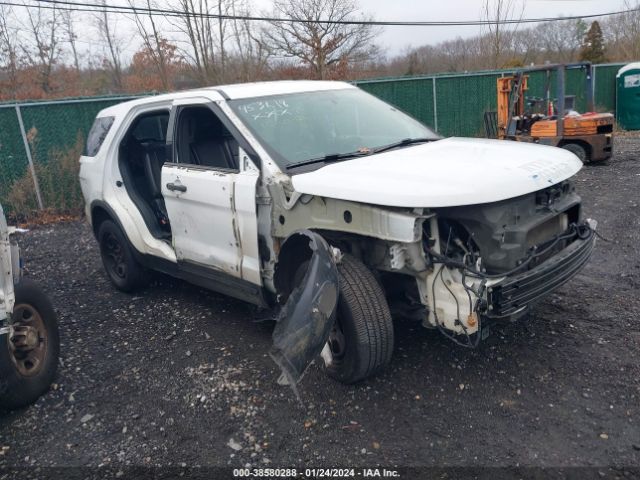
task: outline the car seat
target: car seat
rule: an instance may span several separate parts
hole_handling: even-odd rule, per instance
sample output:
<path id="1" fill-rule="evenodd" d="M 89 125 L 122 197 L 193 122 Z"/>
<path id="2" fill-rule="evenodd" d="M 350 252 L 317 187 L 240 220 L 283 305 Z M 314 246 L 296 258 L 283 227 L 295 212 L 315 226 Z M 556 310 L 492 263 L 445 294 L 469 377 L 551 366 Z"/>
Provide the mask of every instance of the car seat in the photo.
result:
<path id="1" fill-rule="evenodd" d="M 212 112 L 205 111 L 201 114 L 195 115 L 190 119 L 189 131 L 192 132 L 190 146 L 190 154 L 192 163 L 203 166 L 216 168 L 231 169 L 237 168 L 234 161 L 233 156 L 225 137 L 227 131 L 221 121 L 214 116 Z"/>
<path id="2" fill-rule="evenodd" d="M 143 162 L 145 174 L 151 197 L 151 206 L 160 225 L 165 230 L 169 228 L 169 221 L 163 196 L 162 197 L 161 176 L 162 167 L 165 162 L 166 146 L 163 144 L 146 144 L 144 150 Z"/>

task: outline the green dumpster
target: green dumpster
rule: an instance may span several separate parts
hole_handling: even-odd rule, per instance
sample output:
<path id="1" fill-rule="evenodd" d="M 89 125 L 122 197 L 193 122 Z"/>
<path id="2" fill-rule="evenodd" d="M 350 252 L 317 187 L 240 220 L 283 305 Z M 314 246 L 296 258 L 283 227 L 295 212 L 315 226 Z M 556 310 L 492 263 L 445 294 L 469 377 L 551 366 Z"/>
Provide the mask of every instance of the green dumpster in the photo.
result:
<path id="1" fill-rule="evenodd" d="M 640 62 L 630 64 L 620 69 L 617 75 L 617 103 L 616 114 L 619 125 L 626 130 L 640 130 Z"/>

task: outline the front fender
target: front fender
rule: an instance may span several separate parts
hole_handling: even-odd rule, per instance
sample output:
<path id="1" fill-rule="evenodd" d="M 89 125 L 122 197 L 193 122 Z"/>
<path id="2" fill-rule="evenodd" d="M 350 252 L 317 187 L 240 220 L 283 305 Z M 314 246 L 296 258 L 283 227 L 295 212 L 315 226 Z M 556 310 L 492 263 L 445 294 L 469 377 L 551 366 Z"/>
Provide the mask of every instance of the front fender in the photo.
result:
<path id="1" fill-rule="evenodd" d="M 339 290 L 339 282 L 334 250 L 320 235 L 307 229 L 292 234 L 283 243 L 276 268 L 274 281 L 278 291 L 282 305 L 273 334 L 273 346 L 269 354 L 283 371 L 278 383 L 291 385 L 297 395 L 296 385 L 302 377 L 308 366 L 320 353 L 327 340 L 335 319 Z M 304 277 L 295 285 L 300 276 L 299 269 L 305 269 Z"/>

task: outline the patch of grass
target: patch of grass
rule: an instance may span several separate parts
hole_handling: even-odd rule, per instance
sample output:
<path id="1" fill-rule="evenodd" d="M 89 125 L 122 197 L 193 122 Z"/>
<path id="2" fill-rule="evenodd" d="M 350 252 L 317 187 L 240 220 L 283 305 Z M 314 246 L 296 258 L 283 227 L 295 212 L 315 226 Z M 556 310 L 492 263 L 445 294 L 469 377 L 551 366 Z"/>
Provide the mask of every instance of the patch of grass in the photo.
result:
<path id="1" fill-rule="evenodd" d="M 35 169 L 39 184 L 45 210 L 39 212 L 35 188 L 31 172 L 28 168 L 24 175 L 13 184 L 7 196 L 6 210 L 11 218 L 20 223 L 30 223 L 42 217 L 56 217 L 56 215 L 79 215 L 82 211 L 84 201 L 82 195 L 78 178 L 79 168 L 79 158 L 82 152 L 84 141 L 82 135 L 78 134 L 76 141 L 70 148 L 63 150 L 55 148 L 50 151 L 46 163 L 34 158 Z M 37 132 L 29 131 L 29 138 L 32 151 L 38 151 L 34 147 L 37 141 Z"/>

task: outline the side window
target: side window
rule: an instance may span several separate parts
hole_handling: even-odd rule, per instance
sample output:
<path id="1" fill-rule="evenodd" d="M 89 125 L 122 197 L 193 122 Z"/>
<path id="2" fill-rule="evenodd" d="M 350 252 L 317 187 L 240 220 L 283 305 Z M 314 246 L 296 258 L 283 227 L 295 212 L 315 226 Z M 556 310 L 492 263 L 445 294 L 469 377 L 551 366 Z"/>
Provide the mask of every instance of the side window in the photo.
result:
<path id="1" fill-rule="evenodd" d="M 145 153 L 153 153 L 152 157 L 157 160 L 155 162 L 161 164 L 167 161 L 165 144 L 166 140 L 170 111 L 165 109 L 156 111 L 141 113 L 132 121 L 126 133 L 121 142 L 121 158 L 126 160 L 134 167 L 142 164 L 145 160 Z"/>
<path id="2" fill-rule="evenodd" d="M 115 117 L 110 116 L 108 117 L 100 117 L 96 118 L 89 132 L 83 154 L 85 156 L 93 157 L 98 153 L 100 148 L 110 129 L 113 124 Z"/>
<path id="3" fill-rule="evenodd" d="M 183 107 L 179 110 L 176 128 L 176 143 L 177 163 L 188 164 L 211 168 L 238 171 L 238 165 L 239 145 L 228 130 L 214 112 L 206 106 L 195 106 L 191 107 Z"/>
<path id="4" fill-rule="evenodd" d="M 167 111 L 150 114 L 146 114 L 139 118 L 130 134 L 133 137 L 140 142 L 164 143 L 166 139 L 167 128 L 169 119 L 169 112 Z"/>

